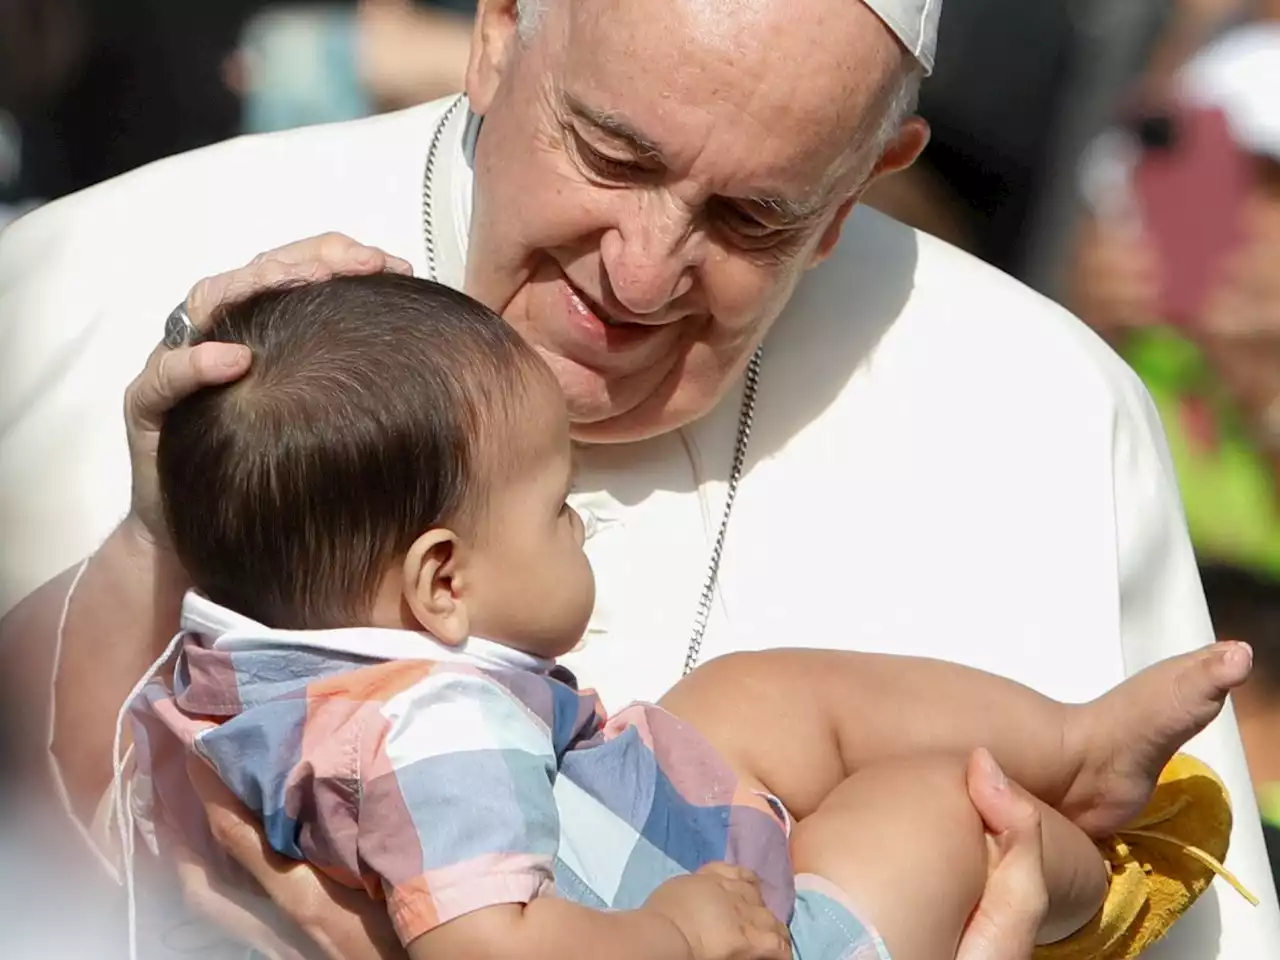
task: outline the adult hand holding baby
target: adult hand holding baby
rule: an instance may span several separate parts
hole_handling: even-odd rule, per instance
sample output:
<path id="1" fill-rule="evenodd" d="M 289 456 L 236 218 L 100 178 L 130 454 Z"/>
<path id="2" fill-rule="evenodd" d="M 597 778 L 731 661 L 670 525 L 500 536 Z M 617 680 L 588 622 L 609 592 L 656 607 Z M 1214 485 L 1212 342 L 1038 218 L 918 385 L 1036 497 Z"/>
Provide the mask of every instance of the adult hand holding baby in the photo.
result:
<path id="1" fill-rule="evenodd" d="M 257 821 L 203 766 L 192 778 L 204 800 L 214 838 L 259 883 L 271 904 L 220 884 L 204 864 L 187 855 L 180 864 L 180 879 L 189 901 L 225 929 L 278 960 L 312 957 L 379 960 L 404 955 L 386 918 L 385 907 L 356 892 L 336 888 L 309 865 L 286 859 L 270 851 Z M 992 764 L 975 764 L 969 780 L 975 803 L 996 839 L 1000 860 L 958 955 L 965 960 L 1027 960 L 1044 912 L 1045 898 L 1040 856 L 1038 823 L 1034 808 L 1004 782 Z M 149 539 L 158 558 L 170 555 L 163 542 L 164 525 L 157 486 L 155 456 L 165 412 L 184 397 L 201 388 L 232 381 L 247 371 L 252 361 L 244 348 L 225 344 L 199 343 L 157 348 L 129 390 L 126 408 L 135 479 L 131 522 Z M 385 270 L 409 272 L 408 265 L 338 235 L 328 235 L 288 246 L 259 257 L 245 267 L 197 284 L 185 306 L 194 331 L 206 330 L 219 308 L 266 288 L 324 279 L 339 274 L 370 274 Z M 768 913 L 771 943 L 757 942 L 746 933 L 761 933 L 758 923 L 737 924 L 738 939 L 719 935 L 734 924 L 721 924 L 692 949 L 695 958 L 744 956 L 762 959 L 790 955 L 789 940 Z M 710 874 L 681 879 L 680 886 L 700 886 L 721 894 L 711 899 L 725 907 L 725 884 L 747 882 L 719 876 L 713 867 Z M 737 916 L 743 911 L 736 909 L 697 912 L 698 932 L 715 916 Z M 676 903 L 683 915 L 689 915 L 689 904 Z"/>
<path id="2" fill-rule="evenodd" d="M 206 864 L 187 854 L 179 864 L 179 879 L 189 903 L 213 922 L 273 960 L 394 960 L 405 957 L 389 921 L 385 905 L 330 882 L 309 864 L 288 859 L 270 849 L 257 820 L 202 761 L 189 763 L 191 782 L 202 799 L 214 838 L 260 887 L 272 903 L 245 896 L 218 881 Z M 1048 902 L 1043 873 L 1039 813 L 1027 794 L 1006 779 L 987 751 L 979 751 L 970 762 L 967 781 L 970 795 L 991 837 L 996 859 L 981 900 L 959 945 L 955 960 L 1030 960 Z M 649 907 L 662 893 L 690 897 L 689 888 L 726 875 L 723 885 L 738 877 L 735 868 L 712 866 L 697 874 L 671 882 L 650 898 Z M 691 900 L 680 908 L 682 915 L 697 910 L 704 900 Z M 760 960 L 774 957 L 773 947 L 761 946 Z"/>
<path id="3" fill-rule="evenodd" d="M 78 656 L 80 644 L 102 647 L 73 629 L 64 632 L 55 690 L 60 706 L 54 719 L 52 750 L 73 809 L 81 816 L 91 816 L 111 775 L 112 731 L 110 725 L 84 722 L 87 717 L 113 716 L 135 681 L 168 642 L 189 579 L 169 549 L 157 476 L 156 457 L 161 423 L 174 404 L 200 389 L 232 381 L 247 373 L 252 359 L 245 347 L 221 343 L 189 343 L 171 346 L 159 343 L 125 393 L 124 414 L 132 472 L 131 504 L 128 515 L 76 576 L 76 602 L 66 612 L 73 620 L 80 606 L 108 612 L 95 617 L 94 636 L 105 630 L 148 638 L 136 647 L 113 649 L 110 658 Z M 411 264 L 336 233 L 327 233 L 260 254 L 243 267 L 203 280 L 194 286 L 183 304 L 190 333 L 208 329 L 218 309 L 266 289 L 345 275 L 364 275 L 387 271 L 411 274 Z M 145 607 L 120 603 L 139 577 L 154 585 Z M 67 591 L 71 573 L 53 589 Z"/>
<path id="4" fill-rule="evenodd" d="M 141 373 L 131 383 L 125 394 L 125 417 L 132 463 L 133 484 L 130 519 L 136 530 L 154 542 L 163 541 L 165 529 L 156 473 L 155 458 L 163 417 L 176 402 L 200 389 L 233 381 L 246 373 L 252 363 L 248 350 L 242 346 L 222 343 L 197 343 L 172 347 L 163 342 L 154 349 Z M 184 303 L 186 317 L 196 334 L 208 328 L 218 309 L 267 289 L 318 281 L 341 275 L 366 275 L 385 272 L 412 274 L 411 264 L 338 233 L 328 233 L 283 246 L 256 256 L 248 265 L 201 281 L 192 288 Z"/>

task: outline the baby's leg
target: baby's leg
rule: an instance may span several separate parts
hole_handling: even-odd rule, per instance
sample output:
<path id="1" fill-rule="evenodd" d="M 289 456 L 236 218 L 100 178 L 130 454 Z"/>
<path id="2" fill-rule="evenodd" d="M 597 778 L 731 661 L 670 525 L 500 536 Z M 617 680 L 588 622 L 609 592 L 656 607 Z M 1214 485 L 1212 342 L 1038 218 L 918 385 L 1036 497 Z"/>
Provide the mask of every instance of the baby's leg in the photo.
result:
<path id="1" fill-rule="evenodd" d="M 933 960 L 954 956 L 961 933 L 983 890 L 987 878 L 989 850 L 981 821 L 968 798 L 963 762 L 943 757 L 920 757 L 875 764 L 847 779 L 825 799 L 816 812 L 796 825 L 790 842 L 796 874 L 817 874 L 843 890 L 861 918 L 881 935 L 895 960 Z M 1044 819 L 1046 879 L 1050 894 L 1050 919 L 1042 930 L 1041 942 L 1055 941 L 1079 929 L 1098 910 L 1106 891 L 1106 871 L 1090 839 L 1050 809 Z"/>
<path id="2" fill-rule="evenodd" d="M 1227 646 L 1172 659 L 1144 672 L 1094 703 L 1077 707 L 1060 704 L 1012 681 L 948 662 L 904 657 L 829 651 L 783 650 L 733 655 L 712 661 L 683 680 L 662 700 L 662 706 L 693 723 L 738 768 L 754 774 L 800 819 L 814 812 L 829 792 L 862 767 L 892 759 L 935 752 L 966 755 L 979 746 L 988 748 L 1009 776 L 1051 807 L 1063 804 L 1085 770 L 1130 768 L 1135 790 L 1124 802 L 1136 814 L 1160 769 L 1178 747 L 1218 714 L 1228 691 L 1249 673 Z M 1127 810 L 1117 810 L 1089 825 L 1100 834 L 1119 825 Z M 1095 801 L 1084 795 L 1078 807 Z"/>

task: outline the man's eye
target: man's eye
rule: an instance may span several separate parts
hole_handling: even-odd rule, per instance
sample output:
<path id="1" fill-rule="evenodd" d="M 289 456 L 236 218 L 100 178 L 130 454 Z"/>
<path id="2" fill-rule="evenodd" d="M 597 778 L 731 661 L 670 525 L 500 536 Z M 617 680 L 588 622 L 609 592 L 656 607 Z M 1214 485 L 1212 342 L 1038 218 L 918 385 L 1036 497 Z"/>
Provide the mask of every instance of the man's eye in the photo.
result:
<path id="1" fill-rule="evenodd" d="M 787 234 L 789 230 L 763 222 L 751 214 L 732 204 L 722 204 L 717 212 L 717 218 L 724 230 L 730 234 L 739 245 L 760 247 L 769 245 L 778 241 Z"/>
<path id="2" fill-rule="evenodd" d="M 606 178 L 619 180 L 632 178 L 643 171 L 634 160 L 614 157 L 597 150 L 578 135 L 577 140 L 578 153 L 585 163 L 595 173 Z"/>

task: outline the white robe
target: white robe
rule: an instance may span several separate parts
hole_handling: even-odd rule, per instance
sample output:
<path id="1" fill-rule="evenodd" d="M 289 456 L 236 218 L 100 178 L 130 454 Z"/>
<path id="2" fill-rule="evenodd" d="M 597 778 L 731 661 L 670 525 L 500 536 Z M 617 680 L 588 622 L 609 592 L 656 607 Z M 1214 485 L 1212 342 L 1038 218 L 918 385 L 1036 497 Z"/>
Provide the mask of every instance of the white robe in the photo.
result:
<path id="1" fill-rule="evenodd" d="M 831 260 L 807 275 L 767 341 L 756 420 L 703 655 L 792 644 L 939 656 L 1008 675 L 1061 699 L 1088 699 L 1146 663 L 1209 642 L 1211 629 L 1158 419 L 1138 379 L 1097 338 L 1063 310 L 988 266 L 864 208 L 853 215 Z M 164 318 L 197 278 L 239 265 L 262 250 L 322 231 L 337 230 L 425 266 L 420 198 L 423 160 L 443 102 L 356 123 L 240 139 L 159 163 L 49 205 L 0 234 L 0 561 L 0 610 L 96 546 L 127 508 L 129 482 L 120 397 L 160 334 Z M 718 410 L 678 433 L 635 445 L 584 449 L 576 504 L 589 518 L 588 550 L 599 580 L 598 608 L 583 647 L 566 661 L 615 708 L 630 698 L 656 698 L 678 678 L 722 507 L 741 394 L 735 389 Z M 1158 955 L 1189 960 L 1273 960 L 1280 955 L 1280 920 L 1235 722 L 1229 711 L 1193 746 L 1230 784 L 1237 817 L 1228 865 L 1264 902 L 1256 910 L 1219 882 Z M 462 110 L 447 131 L 434 188 L 441 280 L 461 283 L 472 193 Z"/>

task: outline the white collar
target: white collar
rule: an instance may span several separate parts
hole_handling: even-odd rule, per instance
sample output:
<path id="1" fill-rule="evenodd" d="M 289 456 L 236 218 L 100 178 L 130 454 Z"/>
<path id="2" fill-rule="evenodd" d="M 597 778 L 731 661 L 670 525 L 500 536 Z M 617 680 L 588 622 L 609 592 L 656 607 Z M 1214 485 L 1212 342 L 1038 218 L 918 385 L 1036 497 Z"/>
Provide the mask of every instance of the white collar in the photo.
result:
<path id="1" fill-rule="evenodd" d="M 192 591 L 188 591 L 182 604 L 181 631 L 199 636 L 203 645 L 211 649 L 241 652 L 273 648 L 306 649 L 350 655 L 377 661 L 404 660 L 427 660 L 468 664 L 484 668 L 514 670 L 544 674 L 551 672 L 556 666 L 554 661 L 534 656 L 479 637 L 471 637 L 458 647 L 449 646 L 426 634 L 405 630 L 370 627 L 360 627 L 319 630 L 280 630 L 271 628 L 222 606 Z"/>
<path id="2" fill-rule="evenodd" d="M 432 180 L 433 239 L 436 253 L 437 280 L 459 290 L 463 290 L 474 189 L 473 163 L 475 143 L 482 120 L 470 111 L 468 102 L 465 98 L 449 119 L 442 134 L 439 158 Z M 446 111 L 454 101 L 448 100 L 443 105 Z"/>

